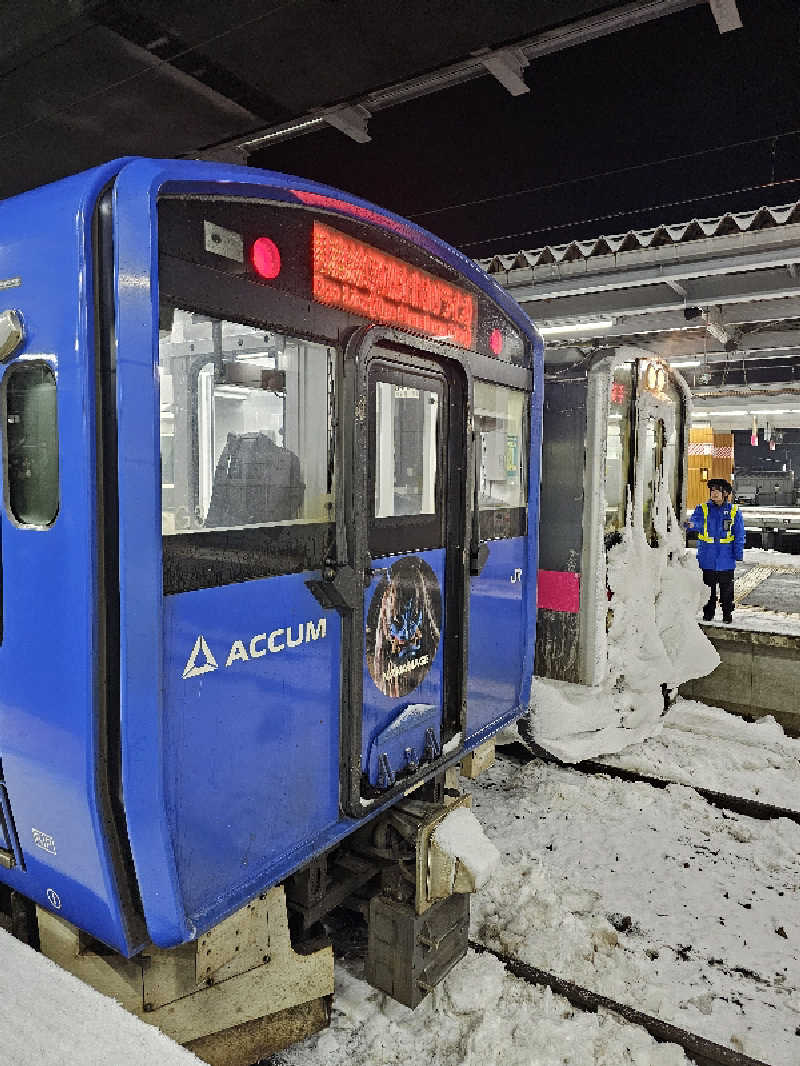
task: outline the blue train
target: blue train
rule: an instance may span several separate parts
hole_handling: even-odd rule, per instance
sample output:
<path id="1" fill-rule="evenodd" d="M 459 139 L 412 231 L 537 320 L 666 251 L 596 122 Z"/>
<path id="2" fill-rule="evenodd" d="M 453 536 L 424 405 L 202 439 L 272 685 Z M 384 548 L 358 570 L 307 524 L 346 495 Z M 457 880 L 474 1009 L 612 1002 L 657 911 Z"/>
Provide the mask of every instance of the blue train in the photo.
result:
<path id="1" fill-rule="evenodd" d="M 305 180 L 248 168 L 197 162 L 126 158 L 0 203 L 0 402 L 3 408 L 2 623 L 0 650 L 0 911 L 52 956 L 215 1062 L 219 1032 L 298 1006 L 273 963 L 312 958 L 319 918 L 348 899 L 370 916 L 371 977 L 412 1006 L 465 949 L 467 910 L 431 886 L 431 833 L 456 806 L 453 767 L 478 764 L 495 733 L 527 709 L 534 659 L 543 347 L 527 316 L 471 261 L 422 229 L 371 204 Z M 269 1045 L 255 1035 L 250 1060 Z M 175 1006 L 192 1003 L 193 1021 Z"/>

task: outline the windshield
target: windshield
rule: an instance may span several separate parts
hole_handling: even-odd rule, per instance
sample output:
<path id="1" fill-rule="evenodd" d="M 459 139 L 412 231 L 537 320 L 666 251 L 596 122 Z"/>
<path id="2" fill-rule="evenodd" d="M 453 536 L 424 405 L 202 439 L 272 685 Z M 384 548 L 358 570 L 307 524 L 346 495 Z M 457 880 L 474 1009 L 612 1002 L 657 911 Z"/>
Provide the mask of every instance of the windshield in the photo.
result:
<path id="1" fill-rule="evenodd" d="M 176 307 L 162 309 L 159 349 L 162 506 L 162 533 L 172 535 L 205 529 L 227 529 L 258 525 L 328 522 L 333 518 L 333 410 L 334 348 L 322 344 Z"/>

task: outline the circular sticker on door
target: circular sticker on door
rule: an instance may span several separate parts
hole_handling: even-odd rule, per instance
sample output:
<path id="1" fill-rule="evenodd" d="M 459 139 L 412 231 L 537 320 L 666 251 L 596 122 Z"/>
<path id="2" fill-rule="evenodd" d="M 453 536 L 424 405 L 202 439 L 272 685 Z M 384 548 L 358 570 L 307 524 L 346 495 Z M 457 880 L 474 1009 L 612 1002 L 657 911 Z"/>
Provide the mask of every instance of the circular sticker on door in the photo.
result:
<path id="1" fill-rule="evenodd" d="M 373 680 L 382 693 L 391 698 L 400 698 L 415 689 L 429 672 L 438 648 L 441 628 L 441 591 L 435 572 L 425 561 L 412 556 L 399 558 L 383 576 L 376 587 L 367 613 L 366 628 L 366 653 L 368 669 Z"/>

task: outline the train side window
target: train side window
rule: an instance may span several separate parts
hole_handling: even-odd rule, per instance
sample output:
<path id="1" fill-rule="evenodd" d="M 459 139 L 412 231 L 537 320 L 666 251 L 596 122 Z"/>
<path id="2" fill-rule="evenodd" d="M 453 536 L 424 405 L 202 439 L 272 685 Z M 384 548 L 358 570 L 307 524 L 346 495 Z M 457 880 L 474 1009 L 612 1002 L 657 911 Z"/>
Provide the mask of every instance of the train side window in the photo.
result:
<path id="1" fill-rule="evenodd" d="M 167 536 L 202 530 L 329 522 L 333 513 L 333 411 L 334 350 L 326 345 L 174 307 L 170 316 L 162 319 L 159 354 L 161 415 L 162 533 Z"/>
<path id="2" fill-rule="evenodd" d="M 19 525 L 43 528 L 53 525 L 59 509 L 59 468 L 56 379 L 51 367 L 43 363 L 16 363 L 6 373 L 3 390 L 5 437 L 5 496 L 7 509 Z"/>
<path id="3" fill-rule="evenodd" d="M 476 466 L 480 536 L 481 541 L 524 535 L 526 531 L 528 458 L 527 427 L 528 398 L 524 392 L 503 386 L 476 380 L 474 389 Z"/>

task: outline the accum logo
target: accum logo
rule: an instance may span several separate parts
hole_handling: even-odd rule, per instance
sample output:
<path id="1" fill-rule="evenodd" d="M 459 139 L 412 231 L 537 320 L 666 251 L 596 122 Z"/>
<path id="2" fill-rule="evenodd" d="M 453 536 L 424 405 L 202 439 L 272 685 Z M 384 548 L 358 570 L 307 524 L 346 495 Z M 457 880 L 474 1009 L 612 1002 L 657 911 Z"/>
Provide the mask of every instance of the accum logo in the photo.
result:
<path id="1" fill-rule="evenodd" d="M 254 635 L 249 640 L 235 639 L 231 645 L 224 664 L 225 670 L 234 664 L 264 657 L 270 654 L 278 654 L 284 651 L 312 641 L 326 638 L 326 619 L 322 618 L 315 622 L 310 620 L 304 623 Z M 182 675 L 182 679 L 186 680 L 215 671 L 220 667 L 205 637 L 201 633 L 197 638 Z"/>

